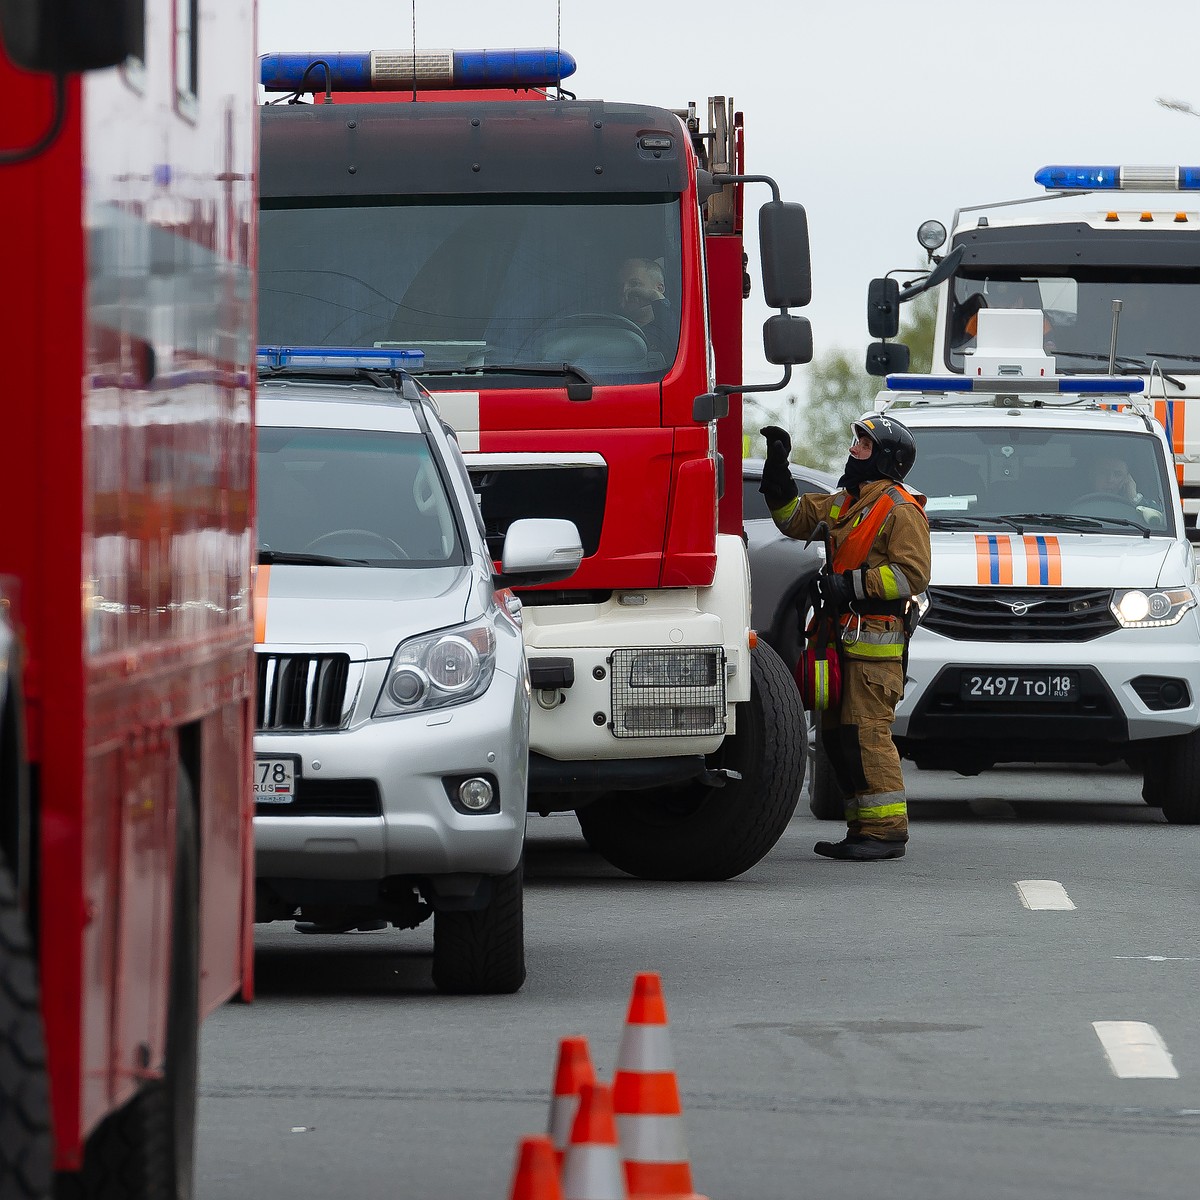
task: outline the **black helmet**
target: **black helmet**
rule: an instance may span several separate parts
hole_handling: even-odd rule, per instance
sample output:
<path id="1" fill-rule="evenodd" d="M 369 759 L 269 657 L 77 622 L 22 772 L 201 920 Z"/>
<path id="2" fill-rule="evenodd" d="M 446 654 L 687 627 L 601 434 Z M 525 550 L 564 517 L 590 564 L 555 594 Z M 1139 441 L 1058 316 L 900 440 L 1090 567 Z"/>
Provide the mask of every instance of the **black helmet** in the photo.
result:
<path id="1" fill-rule="evenodd" d="M 875 447 L 872 460 L 880 475 L 898 482 L 902 481 L 914 465 L 916 458 L 916 445 L 912 434 L 906 426 L 886 414 L 871 412 L 864 415 L 852 424 L 856 437 L 865 436 L 873 442 Z"/>

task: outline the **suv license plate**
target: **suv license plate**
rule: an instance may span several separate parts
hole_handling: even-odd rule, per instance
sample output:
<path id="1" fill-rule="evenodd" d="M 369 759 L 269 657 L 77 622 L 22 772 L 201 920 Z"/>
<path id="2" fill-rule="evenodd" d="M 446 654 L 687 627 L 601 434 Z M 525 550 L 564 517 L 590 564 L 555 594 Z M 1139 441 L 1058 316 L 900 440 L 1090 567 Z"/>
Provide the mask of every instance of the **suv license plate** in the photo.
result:
<path id="1" fill-rule="evenodd" d="M 290 804 L 295 800 L 296 760 L 290 757 L 262 757 L 256 756 L 254 762 L 254 799 L 256 804 Z"/>
<path id="2" fill-rule="evenodd" d="M 1027 702 L 1069 702 L 1077 699 L 1079 692 L 1078 676 L 1072 673 L 1045 671 L 1015 671 L 1011 672 L 962 670 L 960 677 L 960 695 L 963 700 L 987 702 L 1000 701 Z"/>

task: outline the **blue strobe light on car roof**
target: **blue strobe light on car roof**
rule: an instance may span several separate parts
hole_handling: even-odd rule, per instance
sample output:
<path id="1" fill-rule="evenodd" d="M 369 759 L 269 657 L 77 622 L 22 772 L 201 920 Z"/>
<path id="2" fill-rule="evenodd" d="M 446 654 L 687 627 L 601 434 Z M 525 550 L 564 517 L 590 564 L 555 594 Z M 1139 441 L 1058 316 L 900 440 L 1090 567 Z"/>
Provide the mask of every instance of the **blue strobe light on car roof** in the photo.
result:
<path id="1" fill-rule="evenodd" d="M 399 370 L 420 368 L 425 354 L 419 350 L 390 348 L 258 346 L 256 354 L 256 364 L 259 369 L 278 370 L 287 367 L 299 369 L 312 368 Z"/>
<path id="2" fill-rule="evenodd" d="M 552 48 L 522 49 L 432 50 L 402 50 L 334 53 L 294 52 L 264 55 L 260 60 L 260 79 L 264 90 L 284 92 L 325 90 L 351 92 L 375 90 L 505 88 L 522 89 L 554 86 L 574 73 L 577 64 L 571 54 Z M 328 64 L 329 80 L 326 73 L 322 63 Z"/>
<path id="3" fill-rule="evenodd" d="M 1119 394 L 1141 394 L 1145 388 L 1144 380 L 1135 377 L 1077 376 L 1070 377 L 952 376 L 909 374 L 895 374 L 886 377 L 886 387 L 890 391 L 943 393 L 982 392 L 991 394 L 1054 393 L 1069 395 Z"/>
<path id="4" fill-rule="evenodd" d="M 1057 191 L 1084 190 L 1161 191 L 1200 190 L 1200 167 L 1168 166 L 1150 166 L 1050 165 L 1041 168 L 1034 175 L 1035 182 L 1048 190 Z"/>

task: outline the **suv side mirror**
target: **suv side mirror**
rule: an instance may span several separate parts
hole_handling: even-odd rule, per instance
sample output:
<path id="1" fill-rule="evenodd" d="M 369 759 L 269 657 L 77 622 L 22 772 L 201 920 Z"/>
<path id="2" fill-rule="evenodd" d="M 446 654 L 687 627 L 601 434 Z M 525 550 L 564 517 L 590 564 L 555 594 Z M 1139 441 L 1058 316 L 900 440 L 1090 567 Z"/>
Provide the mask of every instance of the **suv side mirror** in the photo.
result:
<path id="1" fill-rule="evenodd" d="M 806 211 L 801 204 L 774 200 L 763 205 L 759 213 L 760 256 L 765 304 L 772 308 L 802 307 L 810 303 L 812 294 L 809 232 Z"/>
<path id="2" fill-rule="evenodd" d="M 0 33 L 8 56 L 14 64 L 27 70 L 65 74 L 110 67 L 122 63 L 130 56 L 144 58 L 145 0 L 0 0 Z"/>
<path id="3" fill-rule="evenodd" d="M 894 337 L 899 333 L 900 318 L 899 314 L 900 296 L 899 284 L 896 280 L 889 278 L 877 278 L 870 281 L 868 292 L 867 317 L 868 333 L 875 338 L 885 339 Z"/>
<path id="4" fill-rule="evenodd" d="M 905 343 L 880 341 L 869 345 L 866 354 L 866 371 L 872 376 L 885 376 L 889 374 L 907 372 L 911 358 L 909 348 Z"/>
<path id="5" fill-rule="evenodd" d="M 499 586 L 525 586 L 563 580 L 574 574 L 583 559 L 583 549 L 577 526 L 571 521 L 554 518 L 525 518 L 512 522 L 506 533 L 501 556 L 501 572 L 497 579 Z"/>

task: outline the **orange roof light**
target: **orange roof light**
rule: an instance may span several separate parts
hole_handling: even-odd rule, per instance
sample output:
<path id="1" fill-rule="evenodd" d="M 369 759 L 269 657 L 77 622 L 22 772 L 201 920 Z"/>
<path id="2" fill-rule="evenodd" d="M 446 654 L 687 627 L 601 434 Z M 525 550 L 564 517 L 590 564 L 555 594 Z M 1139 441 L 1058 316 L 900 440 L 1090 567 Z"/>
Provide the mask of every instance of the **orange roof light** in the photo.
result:
<path id="1" fill-rule="evenodd" d="M 1140 218 L 1140 222 L 1152 222 L 1154 218 L 1152 213 L 1148 211 L 1142 211 Z"/>
<path id="2" fill-rule="evenodd" d="M 1119 220 L 1119 216 L 1117 212 L 1113 211 L 1109 211 L 1106 215 L 1105 220 L 1109 222 L 1115 222 Z"/>

